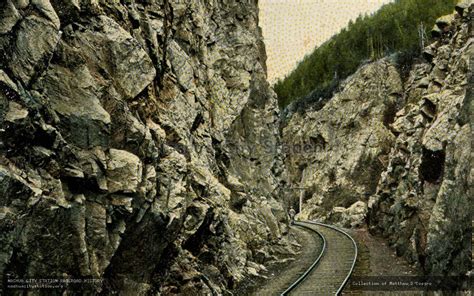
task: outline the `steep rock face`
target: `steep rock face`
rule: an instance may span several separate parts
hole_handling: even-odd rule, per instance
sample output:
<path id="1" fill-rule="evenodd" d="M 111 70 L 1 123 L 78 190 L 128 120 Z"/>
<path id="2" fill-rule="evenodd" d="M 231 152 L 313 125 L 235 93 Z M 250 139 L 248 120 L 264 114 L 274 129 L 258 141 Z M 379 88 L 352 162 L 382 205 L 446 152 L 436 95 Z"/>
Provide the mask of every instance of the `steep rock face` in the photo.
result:
<path id="1" fill-rule="evenodd" d="M 442 22 L 443 33 L 440 39 L 426 49 L 425 54 L 430 62 L 416 66 L 405 86 L 407 103 L 397 114 L 395 121 L 391 126 L 397 138 L 391 150 L 388 168 L 382 173 L 376 194 L 370 197 L 369 208 L 369 224 L 372 230 L 383 233 L 400 255 L 404 255 L 430 273 L 456 275 L 465 274 L 470 267 L 470 240 L 472 189 L 472 165 L 471 152 L 472 130 L 469 110 L 472 104 L 472 81 L 474 49 L 471 18 L 474 5 L 446 19 L 452 20 L 447 24 Z"/>
<path id="2" fill-rule="evenodd" d="M 283 130 L 284 149 L 286 153 L 287 180 L 294 186 L 302 189 L 294 190 L 291 195 L 294 205 L 300 195 L 304 202 L 300 217 L 323 220 L 348 227 L 368 224 L 370 230 L 384 235 L 397 252 L 424 269 L 428 274 L 457 275 L 465 274 L 470 267 L 470 219 L 473 171 L 471 165 L 472 119 L 469 112 L 472 102 L 473 41 L 472 34 L 472 0 L 456 6 L 456 13 L 439 19 L 434 35 L 438 40 L 424 50 L 426 62 L 415 65 L 406 82 L 402 83 L 399 73 L 387 58 L 362 67 L 342 85 L 342 89 L 320 110 L 292 115 Z"/>
<path id="3" fill-rule="evenodd" d="M 342 91 L 337 94 L 319 111 L 311 111 L 304 114 L 294 113 L 283 131 L 283 137 L 287 154 L 286 163 L 289 183 L 301 188 L 291 193 L 301 195 L 305 204 L 299 216 L 303 218 L 316 218 L 329 221 L 339 222 L 343 212 L 341 208 L 346 208 L 359 201 L 363 202 L 362 211 L 369 196 L 375 192 L 379 175 L 385 167 L 385 160 L 396 137 L 388 129 L 395 112 L 403 104 L 401 79 L 395 66 L 385 59 L 375 63 L 364 66 L 344 83 Z M 360 219 L 345 219 L 347 226 L 361 224 Z"/>
<path id="4" fill-rule="evenodd" d="M 281 160 L 279 155 L 278 114 L 275 96 L 266 81 L 264 49 L 258 23 L 257 1 L 104 1 L 7 0 L 0 4 L 0 228 L 0 274 L 3 278 L 97 278 L 99 283 L 79 287 L 107 294 L 118 290 L 139 295 L 147 293 L 182 294 L 224 293 L 249 274 L 255 274 L 264 267 L 260 264 L 293 254 L 286 239 L 286 216 L 278 200 Z M 64 287 L 57 292 L 78 287 Z"/>

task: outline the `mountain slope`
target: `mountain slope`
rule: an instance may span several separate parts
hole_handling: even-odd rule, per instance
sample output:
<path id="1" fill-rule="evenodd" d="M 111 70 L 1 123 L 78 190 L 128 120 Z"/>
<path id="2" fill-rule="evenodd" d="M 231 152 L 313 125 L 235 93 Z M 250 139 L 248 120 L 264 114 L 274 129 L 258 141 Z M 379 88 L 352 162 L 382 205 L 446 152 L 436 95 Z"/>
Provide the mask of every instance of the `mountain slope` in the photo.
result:
<path id="1" fill-rule="evenodd" d="M 296 69 L 283 79 L 277 82 L 274 87 L 278 97 L 280 107 L 284 107 L 292 102 L 305 98 L 304 101 L 312 102 L 317 101 L 320 97 L 329 98 L 339 82 L 355 72 L 359 66 L 367 61 L 380 58 L 391 53 L 399 52 L 399 62 L 401 68 L 420 52 L 420 37 L 419 30 L 422 28 L 427 37 L 437 17 L 452 12 L 456 0 L 397 0 L 392 3 L 384 5 L 379 11 L 370 16 L 361 16 L 354 22 L 350 22 L 348 27 L 317 48 L 300 62 Z M 301 106 L 304 110 L 307 106 Z"/>

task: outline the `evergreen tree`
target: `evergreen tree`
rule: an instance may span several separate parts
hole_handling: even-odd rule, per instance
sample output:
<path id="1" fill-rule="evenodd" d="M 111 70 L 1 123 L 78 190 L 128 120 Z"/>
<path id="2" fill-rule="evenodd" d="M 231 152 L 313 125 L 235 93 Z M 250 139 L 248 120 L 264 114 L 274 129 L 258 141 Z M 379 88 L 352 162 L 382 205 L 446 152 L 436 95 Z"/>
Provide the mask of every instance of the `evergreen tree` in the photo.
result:
<path id="1" fill-rule="evenodd" d="M 350 21 L 347 27 L 343 29 L 329 40 L 317 48 L 300 62 L 296 69 L 283 79 L 278 81 L 274 86 L 281 107 L 285 107 L 294 100 L 305 97 L 309 94 L 321 94 L 325 96 L 331 96 L 332 91 L 337 85 L 339 80 L 344 79 L 353 73 L 363 63 L 369 60 L 375 60 L 392 53 L 398 53 L 402 57 L 412 56 L 420 53 L 420 37 L 427 44 L 428 30 L 433 26 L 436 19 L 441 16 L 452 12 L 457 0 L 396 0 L 393 2 L 385 5 L 373 15 L 365 16 L 360 15 L 355 21 Z"/>

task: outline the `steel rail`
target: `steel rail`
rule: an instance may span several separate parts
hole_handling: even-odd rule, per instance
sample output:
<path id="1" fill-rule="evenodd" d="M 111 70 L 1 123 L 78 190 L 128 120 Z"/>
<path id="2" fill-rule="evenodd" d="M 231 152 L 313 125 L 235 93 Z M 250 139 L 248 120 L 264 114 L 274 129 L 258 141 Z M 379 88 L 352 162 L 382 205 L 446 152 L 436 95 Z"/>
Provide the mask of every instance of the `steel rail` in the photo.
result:
<path id="1" fill-rule="evenodd" d="M 301 227 L 305 228 L 311 231 L 316 233 L 322 239 L 323 243 L 322 249 L 318 257 L 317 258 L 307 270 L 294 282 L 283 292 L 279 295 L 281 296 L 285 296 L 287 295 L 301 283 L 311 272 L 316 266 L 319 262 L 323 256 L 325 252 L 327 244 L 326 245 L 326 240 L 322 234 L 318 231 L 310 227 L 304 225 L 297 222 L 294 223 L 294 224 Z"/>
<path id="2" fill-rule="evenodd" d="M 305 221 L 310 224 L 318 225 L 332 229 L 341 233 L 347 237 L 351 240 L 354 247 L 354 258 L 352 262 L 352 265 L 346 277 L 340 287 L 337 291 L 335 295 L 340 295 L 340 294 L 344 288 L 348 281 L 354 270 L 357 258 L 358 253 L 358 249 L 356 241 L 346 232 L 338 227 L 322 223 L 314 221 Z"/>
<path id="3" fill-rule="evenodd" d="M 314 269 L 318 263 L 319 263 L 326 251 L 326 240 L 322 234 L 318 231 L 312 228 L 300 223 L 295 222 L 295 225 L 309 229 L 318 234 L 322 238 L 323 242 L 323 247 L 321 252 L 317 259 L 313 263 L 305 272 L 303 275 L 302 275 L 279 296 L 285 296 L 289 294 L 293 290 L 302 282 L 303 282 Z M 341 229 L 337 227 L 330 225 L 314 221 L 300 221 L 300 222 L 322 226 L 336 231 L 343 234 L 345 236 L 350 239 L 354 247 L 354 256 L 351 267 L 348 273 L 343 282 L 338 289 L 335 294 L 337 296 L 341 293 L 348 281 L 353 272 L 356 263 L 358 251 L 357 243 L 355 241 L 348 233 Z"/>

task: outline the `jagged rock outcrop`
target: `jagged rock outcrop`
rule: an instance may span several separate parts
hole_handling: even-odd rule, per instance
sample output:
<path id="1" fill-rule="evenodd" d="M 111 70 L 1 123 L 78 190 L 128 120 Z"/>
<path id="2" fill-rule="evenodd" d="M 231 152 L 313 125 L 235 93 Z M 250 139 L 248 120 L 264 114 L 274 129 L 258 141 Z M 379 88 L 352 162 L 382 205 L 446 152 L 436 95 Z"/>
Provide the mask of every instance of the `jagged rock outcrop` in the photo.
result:
<path id="1" fill-rule="evenodd" d="M 311 110 L 303 114 L 294 113 L 283 128 L 283 139 L 287 156 L 285 161 L 288 182 L 302 189 L 303 208 L 300 217 L 323 220 L 349 227 L 368 225 L 370 231 L 384 235 L 396 250 L 430 274 L 445 275 L 464 275 L 470 267 L 470 221 L 473 171 L 471 163 L 472 125 L 472 79 L 474 50 L 472 30 L 473 4 L 470 0 L 457 5 L 455 14 L 440 18 L 433 33 L 436 41 L 424 50 L 425 62 L 415 65 L 404 83 L 390 57 L 363 66 L 344 82 L 339 92 L 319 110 Z M 298 190 L 291 198 L 297 203 Z"/>
<path id="2" fill-rule="evenodd" d="M 263 268 L 261 264 L 293 253 L 286 239 L 286 215 L 278 199 L 282 161 L 279 155 L 278 111 L 275 96 L 266 81 L 264 48 L 258 22 L 257 1 L 109 1 L 5 0 L 0 5 L 0 273 L 3 280 L 33 278 L 98 279 L 95 285 L 69 286 L 54 290 L 33 290 L 34 294 L 58 293 L 68 289 L 89 289 L 105 295 L 120 291 L 126 295 L 142 295 L 152 293 L 192 295 L 223 294 L 249 274 L 254 274 Z"/>
<path id="3" fill-rule="evenodd" d="M 386 236 L 399 255 L 403 255 L 419 265 L 428 273 L 440 275 L 464 275 L 470 267 L 471 206 L 473 193 L 471 186 L 473 178 L 472 161 L 472 122 L 471 112 L 473 97 L 472 93 L 474 61 L 474 41 L 472 33 L 472 21 L 474 3 L 463 9 L 457 8 L 457 13 L 444 18 L 436 23 L 444 33 L 426 51 L 428 62 L 416 66 L 405 86 L 407 104 L 398 112 L 391 128 L 397 139 L 391 150 L 386 170 L 382 173 L 376 194 L 370 197 L 368 222 L 371 229 Z"/>
<path id="4" fill-rule="evenodd" d="M 340 216 L 338 207 L 347 208 L 357 202 L 367 202 L 369 196 L 375 192 L 379 176 L 385 167 L 385 161 L 392 145 L 395 141 L 395 137 L 389 129 L 389 125 L 393 120 L 395 113 L 403 104 L 403 92 L 401 79 L 395 66 L 387 60 L 382 60 L 363 67 L 341 86 L 343 90 L 335 95 L 321 110 L 293 114 L 283 131 L 284 142 L 287 154 L 286 164 L 289 183 L 300 186 L 305 204 L 299 218 L 316 218 L 329 221 L 338 222 Z M 361 219 L 344 219 L 348 225 L 358 223 Z"/>

